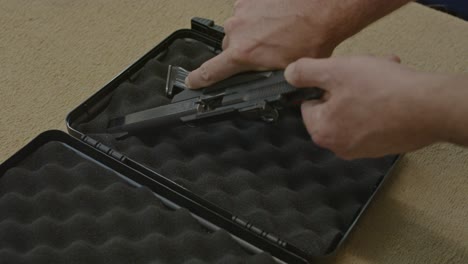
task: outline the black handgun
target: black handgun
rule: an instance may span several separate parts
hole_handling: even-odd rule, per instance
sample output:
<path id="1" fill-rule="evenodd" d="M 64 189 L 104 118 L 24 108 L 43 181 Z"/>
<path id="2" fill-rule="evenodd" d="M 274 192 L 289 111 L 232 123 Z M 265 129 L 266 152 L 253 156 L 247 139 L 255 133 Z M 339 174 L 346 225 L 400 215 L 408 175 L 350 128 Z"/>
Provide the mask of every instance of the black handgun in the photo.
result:
<path id="1" fill-rule="evenodd" d="M 137 132 L 145 129 L 164 126 L 172 126 L 180 124 L 188 124 L 195 125 L 202 121 L 208 121 L 225 120 L 231 116 L 240 114 L 247 117 L 259 119 L 269 123 L 278 120 L 280 109 L 308 100 L 321 99 L 324 92 L 319 88 L 297 88 L 292 86 L 285 80 L 283 71 L 254 72 L 239 74 L 208 87 L 201 89 L 190 89 L 185 86 L 185 79 L 190 72 L 180 67 L 169 66 L 166 85 L 166 96 L 173 99 L 170 104 L 157 107 L 133 113 L 110 120 L 108 127 L 109 132 Z"/>

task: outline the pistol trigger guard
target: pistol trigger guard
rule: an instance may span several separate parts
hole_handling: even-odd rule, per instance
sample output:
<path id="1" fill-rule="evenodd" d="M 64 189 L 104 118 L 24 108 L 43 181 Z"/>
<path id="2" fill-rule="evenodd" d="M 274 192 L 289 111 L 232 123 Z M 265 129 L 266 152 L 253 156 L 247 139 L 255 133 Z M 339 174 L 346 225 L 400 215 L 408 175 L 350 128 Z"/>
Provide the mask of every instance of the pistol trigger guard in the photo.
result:
<path id="1" fill-rule="evenodd" d="M 260 111 L 260 117 L 263 121 L 267 123 L 271 123 L 276 122 L 279 118 L 279 113 L 277 109 L 273 107 L 266 103 L 265 104 L 261 110 Z"/>

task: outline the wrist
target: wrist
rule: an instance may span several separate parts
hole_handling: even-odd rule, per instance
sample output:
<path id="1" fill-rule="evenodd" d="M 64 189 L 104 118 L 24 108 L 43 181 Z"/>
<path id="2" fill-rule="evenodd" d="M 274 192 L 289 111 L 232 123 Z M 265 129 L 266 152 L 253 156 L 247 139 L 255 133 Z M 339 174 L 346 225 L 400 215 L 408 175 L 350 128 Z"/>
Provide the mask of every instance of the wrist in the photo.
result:
<path id="1" fill-rule="evenodd" d="M 467 129 L 465 120 L 467 115 L 466 98 L 468 98 L 468 89 L 464 88 L 462 83 L 468 83 L 468 78 L 464 77 L 443 74 L 423 73 L 421 78 L 425 79 L 419 88 L 419 95 L 423 100 L 420 113 L 422 122 L 428 125 L 424 128 L 432 135 L 434 142 L 447 142 L 457 144 L 464 144 L 468 143 L 466 139 L 467 137 Z"/>
<path id="2" fill-rule="evenodd" d="M 462 145 L 468 145 L 468 106 L 466 100 L 468 97 L 468 76 L 452 75 L 446 75 L 441 78 L 442 80 L 440 86 L 439 86 L 442 92 L 439 101 L 439 107 L 445 115 L 444 120 L 445 135 L 443 140 L 450 143 Z"/>
<path id="3" fill-rule="evenodd" d="M 333 1 L 313 0 L 321 9 L 320 13 L 322 23 L 321 27 L 325 30 L 323 41 L 327 43 L 330 43 L 336 47 L 343 41 L 356 34 L 371 24 L 399 8 L 411 1 L 407 0 L 351 0 Z M 318 13 L 316 9 L 314 13 Z"/>

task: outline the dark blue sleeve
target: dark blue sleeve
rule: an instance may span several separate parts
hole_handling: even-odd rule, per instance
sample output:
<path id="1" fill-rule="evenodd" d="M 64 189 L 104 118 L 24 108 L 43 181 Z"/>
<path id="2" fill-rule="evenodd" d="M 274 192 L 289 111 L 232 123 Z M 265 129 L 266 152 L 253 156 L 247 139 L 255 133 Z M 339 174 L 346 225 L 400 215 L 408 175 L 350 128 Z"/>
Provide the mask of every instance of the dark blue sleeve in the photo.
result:
<path id="1" fill-rule="evenodd" d="M 468 21 L 468 1 L 462 0 L 418 0 L 419 3 L 426 5 L 453 15 Z"/>

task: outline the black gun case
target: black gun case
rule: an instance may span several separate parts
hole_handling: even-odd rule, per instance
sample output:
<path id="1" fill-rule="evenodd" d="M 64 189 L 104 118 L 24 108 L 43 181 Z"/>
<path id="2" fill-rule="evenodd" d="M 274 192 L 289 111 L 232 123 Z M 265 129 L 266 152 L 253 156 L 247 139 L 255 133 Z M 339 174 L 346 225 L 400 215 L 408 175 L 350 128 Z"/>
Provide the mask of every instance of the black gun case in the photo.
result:
<path id="1" fill-rule="evenodd" d="M 158 127 L 139 134 L 120 138 L 107 132 L 106 126 L 111 118 L 170 103 L 164 94 L 168 64 L 192 70 L 220 52 L 224 29 L 207 19 L 193 18 L 190 29 L 177 30 L 71 112 L 66 119 L 69 134 L 59 131 L 45 131 L 0 166 L 0 263 L 314 263 L 326 260 L 338 250 L 397 162 L 398 156 L 346 161 L 315 145 L 303 126 L 299 109 L 291 108 L 284 111 L 276 123 L 265 123 L 239 117 L 201 126 Z"/>

